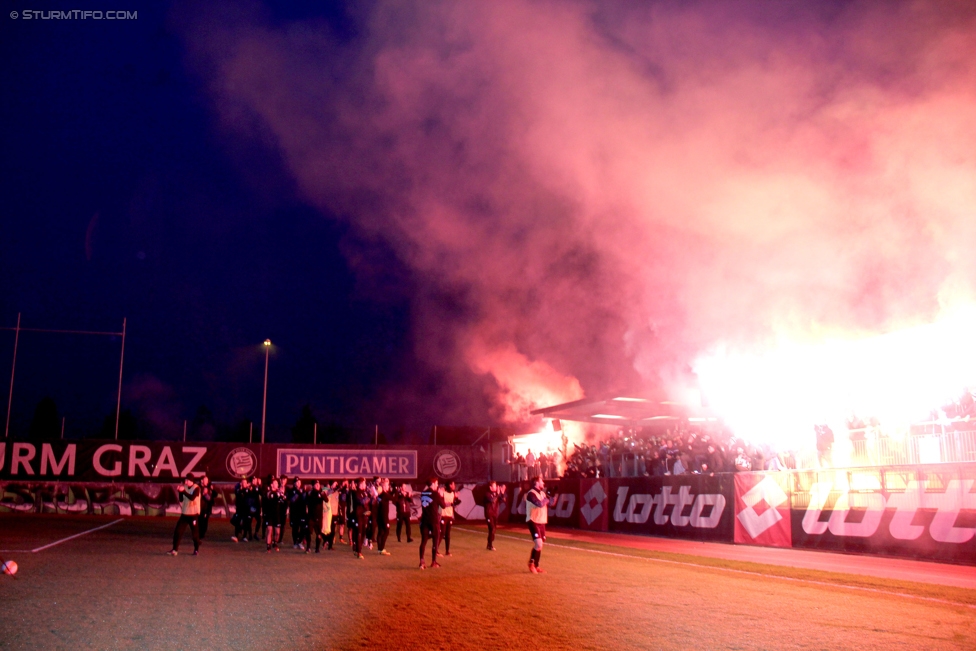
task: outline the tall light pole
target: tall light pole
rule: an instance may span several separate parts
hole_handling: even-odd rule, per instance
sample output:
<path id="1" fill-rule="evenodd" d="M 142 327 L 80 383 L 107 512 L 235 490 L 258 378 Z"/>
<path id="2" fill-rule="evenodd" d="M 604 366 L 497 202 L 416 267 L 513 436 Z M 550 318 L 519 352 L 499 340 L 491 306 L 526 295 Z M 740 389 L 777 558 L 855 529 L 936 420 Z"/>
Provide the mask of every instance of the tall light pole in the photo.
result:
<path id="1" fill-rule="evenodd" d="M 120 360 L 120 368 L 117 401 L 117 407 L 115 423 L 115 434 L 114 439 L 118 439 L 120 413 L 121 393 L 123 372 L 124 354 L 126 326 L 126 317 L 123 320 L 123 327 L 121 335 L 122 338 Z"/>
<path id="2" fill-rule="evenodd" d="M 264 386 L 262 410 L 261 444 L 265 443 L 266 413 L 267 390 L 268 376 L 268 367 L 269 355 L 271 343 L 270 339 L 266 339 L 263 343 L 266 351 L 266 359 L 264 375 Z"/>
<path id="3" fill-rule="evenodd" d="M 9 438 L 9 430 L 10 414 L 12 406 L 12 399 L 16 364 L 17 350 L 19 339 L 20 330 L 21 314 L 18 312 L 17 325 L 15 331 L 15 337 L 10 385 L 6 417 L 6 421 L 4 438 Z"/>

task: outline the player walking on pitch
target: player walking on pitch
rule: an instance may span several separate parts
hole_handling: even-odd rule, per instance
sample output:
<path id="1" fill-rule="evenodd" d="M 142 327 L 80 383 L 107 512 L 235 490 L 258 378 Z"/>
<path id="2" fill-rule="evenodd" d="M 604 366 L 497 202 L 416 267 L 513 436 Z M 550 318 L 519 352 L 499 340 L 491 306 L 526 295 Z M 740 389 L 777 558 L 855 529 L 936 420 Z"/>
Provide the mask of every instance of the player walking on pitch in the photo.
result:
<path id="1" fill-rule="evenodd" d="M 504 502 L 505 485 L 499 486 L 495 480 L 491 480 L 484 501 L 484 506 L 486 521 L 488 529 L 487 550 L 492 551 L 497 550 L 494 546 L 495 532 L 497 525 L 497 520 L 501 507 Z"/>
<path id="2" fill-rule="evenodd" d="M 534 545 L 528 562 L 529 571 L 533 573 L 542 573 L 546 572 L 539 565 L 542 550 L 545 539 L 545 527 L 547 520 L 549 498 L 545 491 L 544 479 L 536 475 L 533 479 L 533 488 L 526 494 L 526 518 L 530 532 L 532 536 Z"/>
<path id="3" fill-rule="evenodd" d="M 440 523 L 439 511 L 445 504 L 442 494 L 438 491 L 439 483 L 437 477 L 431 477 L 427 485 L 423 490 L 420 498 L 422 510 L 419 524 L 421 533 L 420 554 L 420 570 L 426 569 L 424 557 L 425 549 L 428 541 L 432 542 L 432 559 L 431 568 L 437 568 L 441 566 L 436 560 L 437 549 L 439 542 Z"/>
<path id="4" fill-rule="evenodd" d="M 201 490 L 191 477 L 186 477 L 183 484 L 179 485 L 177 489 L 181 505 L 181 514 L 177 522 L 173 538 L 173 547 L 168 554 L 176 557 L 182 536 L 189 525 L 194 547 L 193 555 L 199 555 L 200 537 L 198 525 L 198 521 L 201 508 Z"/>
<path id="5" fill-rule="evenodd" d="M 454 511 L 455 507 L 461 504 L 461 500 L 457 497 L 455 482 L 451 481 L 446 488 L 442 488 L 439 492 L 443 500 L 444 504 L 439 510 L 440 518 L 440 540 L 443 540 L 445 544 L 445 551 L 444 555 L 451 556 L 450 548 L 451 536 L 451 531 L 454 520 Z M 437 556 L 441 555 L 438 551 Z"/>

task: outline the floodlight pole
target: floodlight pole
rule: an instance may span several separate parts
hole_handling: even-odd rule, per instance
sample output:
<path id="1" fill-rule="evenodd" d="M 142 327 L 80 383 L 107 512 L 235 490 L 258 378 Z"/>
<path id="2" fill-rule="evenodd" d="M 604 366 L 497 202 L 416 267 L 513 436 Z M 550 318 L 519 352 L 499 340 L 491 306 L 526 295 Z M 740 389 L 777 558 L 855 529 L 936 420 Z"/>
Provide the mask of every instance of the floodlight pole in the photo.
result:
<path id="1" fill-rule="evenodd" d="M 10 416 L 12 405 L 12 400 L 14 381 L 16 362 L 17 352 L 19 337 L 21 317 L 21 313 L 18 312 L 17 323 L 15 330 L 15 337 L 12 366 L 8 402 L 8 407 L 6 417 L 5 433 L 4 437 L 9 438 L 9 428 Z"/>
<path id="2" fill-rule="evenodd" d="M 264 343 L 266 354 L 266 359 L 264 375 L 264 385 L 262 411 L 261 444 L 265 444 L 266 418 L 266 403 L 267 395 L 268 373 L 268 369 L 269 355 L 271 343 L 270 339 L 266 339 Z"/>
<path id="3" fill-rule="evenodd" d="M 118 440 L 119 425 L 120 413 L 121 395 L 123 371 L 126 328 L 126 317 L 123 318 L 122 342 L 120 358 L 120 367 L 118 388 L 116 417 L 115 424 L 115 440 Z"/>

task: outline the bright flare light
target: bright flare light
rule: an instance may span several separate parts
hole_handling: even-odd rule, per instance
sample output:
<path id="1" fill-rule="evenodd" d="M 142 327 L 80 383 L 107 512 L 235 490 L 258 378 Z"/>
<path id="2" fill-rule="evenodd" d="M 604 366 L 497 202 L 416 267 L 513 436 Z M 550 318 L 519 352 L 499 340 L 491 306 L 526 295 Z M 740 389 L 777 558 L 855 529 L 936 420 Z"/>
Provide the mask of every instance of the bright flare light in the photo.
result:
<path id="1" fill-rule="evenodd" d="M 874 337 L 806 343 L 785 343 L 762 353 L 718 349 L 696 360 L 695 370 L 710 405 L 738 435 L 754 441 L 795 449 L 812 445 L 814 423 L 827 423 L 842 437 L 845 418 L 853 412 L 861 418 L 877 417 L 885 428 L 903 427 L 911 422 L 926 420 L 931 411 L 958 397 L 964 388 L 976 388 L 976 310 L 970 308 L 933 323 Z"/>

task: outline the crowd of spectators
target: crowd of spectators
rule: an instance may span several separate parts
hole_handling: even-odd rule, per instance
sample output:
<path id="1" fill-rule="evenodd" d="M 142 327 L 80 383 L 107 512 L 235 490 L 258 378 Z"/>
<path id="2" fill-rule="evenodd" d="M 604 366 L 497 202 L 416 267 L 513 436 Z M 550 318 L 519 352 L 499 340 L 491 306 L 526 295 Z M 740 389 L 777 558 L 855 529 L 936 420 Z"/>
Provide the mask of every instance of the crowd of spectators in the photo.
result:
<path id="1" fill-rule="evenodd" d="M 543 452 L 535 454 L 529 448 L 525 456 L 518 452 L 511 461 L 513 468 L 513 475 L 520 481 L 525 481 L 533 477 L 540 477 L 544 479 L 555 477 L 557 473 L 557 464 L 556 453 L 551 453 L 548 455 Z"/>
<path id="2" fill-rule="evenodd" d="M 759 470 L 783 470 L 796 468 L 795 459 L 788 453 L 778 454 L 767 447 L 751 445 L 747 442 L 730 435 L 725 430 L 707 431 L 683 423 L 660 434 L 642 428 L 618 430 L 615 436 L 594 444 L 573 444 L 573 449 L 567 459 L 564 477 L 630 477 L 690 474 L 710 474 Z"/>

